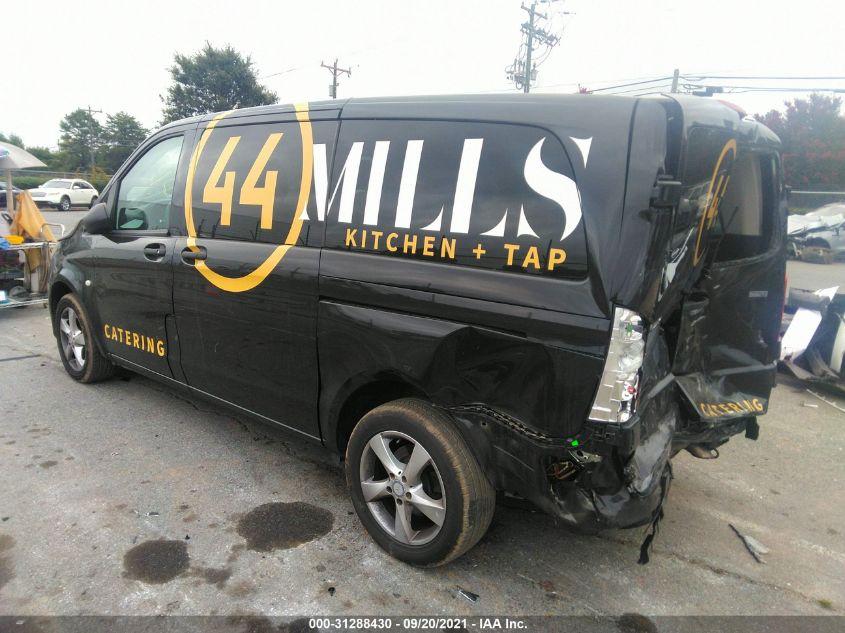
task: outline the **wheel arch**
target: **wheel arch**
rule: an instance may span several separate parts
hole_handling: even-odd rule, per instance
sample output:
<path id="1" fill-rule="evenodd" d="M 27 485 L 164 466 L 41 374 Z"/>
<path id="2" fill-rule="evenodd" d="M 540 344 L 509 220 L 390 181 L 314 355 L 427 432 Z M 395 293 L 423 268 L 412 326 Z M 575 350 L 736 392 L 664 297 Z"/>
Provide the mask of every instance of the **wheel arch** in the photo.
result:
<path id="1" fill-rule="evenodd" d="M 366 413 L 381 405 L 394 400 L 407 397 L 416 397 L 429 400 L 428 396 L 423 389 L 400 376 L 388 375 L 350 380 L 335 401 L 324 437 L 326 444 L 343 455 L 350 436 L 355 425 Z"/>
<path id="2" fill-rule="evenodd" d="M 61 277 L 54 280 L 50 287 L 48 301 L 52 327 L 55 336 L 56 330 L 55 312 L 59 302 L 63 296 L 76 292 L 71 282 Z"/>

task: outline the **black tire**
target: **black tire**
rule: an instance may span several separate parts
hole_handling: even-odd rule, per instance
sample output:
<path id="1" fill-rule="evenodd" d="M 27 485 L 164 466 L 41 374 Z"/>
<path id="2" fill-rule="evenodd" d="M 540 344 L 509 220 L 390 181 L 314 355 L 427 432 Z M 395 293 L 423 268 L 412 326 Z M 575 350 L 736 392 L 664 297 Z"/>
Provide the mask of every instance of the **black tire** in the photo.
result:
<path id="1" fill-rule="evenodd" d="M 59 202 L 58 209 L 64 212 L 70 211 L 71 207 L 71 203 L 68 196 L 63 196 Z"/>
<path id="2" fill-rule="evenodd" d="M 83 383 L 92 383 L 104 380 L 112 376 L 115 369 L 114 365 L 100 352 L 95 342 L 89 317 L 77 296 L 71 293 L 63 296 L 58 303 L 53 318 L 60 358 L 66 371 L 73 379 Z M 62 321 L 66 314 L 66 310 L 70 310 L 74 314 L 76 322 L 84 337 L 82 363 L 72 351 L 68 351 L 65 344 L 67 334 L 63 334 L 63 325 Z"/>
<path id="3" fill-rule="evenodd" d="M 376 543 L 395 558 L 414 565 L 435 566 L 450 562 L 472 548 L 488 530 L 495 508 L 495 491 L 451 418 L 443 411 L 422 400 L 407 398 L 381 405 L 364 416 L 354 428 L 346 450 L 346 478 L 353 504 L 360 519 Z M 421 445 L 430 457 L 428 480 L 432 480 L 432 471 L 436 476 L 435 488 L 442 485 L 443 517 L 437 531 L 430 541 L 420 544 L 400 541 L 383 526 L 375 516 L 379 509 L 371 510 L 371 504 L 380 504 L 388 513 L 391 507 L 397 512 L 402 503 L 402 486 L 398 496 L 387 486 L 387 493 L 375 501 L 366 502 L 363 490 L 365 484 L 362 466 L 366 469 L 371 450 L 367 447 L 373 439 L 382 437 L 381 433 L 407 436 L 411 446 Z M 426 521 L 416 504 L 406 502 L 415 522 Z M 401 452 L 404 438 L 396 437 Z M 406 468 L 411 461 L 409 456 L 406 462 L 398 464 Z M 377 477 L 373 475 L 367 481 L 372 485 Z M 398 483 L 398 477 L 391 481 Z"/>
<path id="4" fill-rule="evenodd" d="M 89 209 L 93 207 L 96 204 L 98 200 L 98 196 L 93 196 L 89 205 Z"/>

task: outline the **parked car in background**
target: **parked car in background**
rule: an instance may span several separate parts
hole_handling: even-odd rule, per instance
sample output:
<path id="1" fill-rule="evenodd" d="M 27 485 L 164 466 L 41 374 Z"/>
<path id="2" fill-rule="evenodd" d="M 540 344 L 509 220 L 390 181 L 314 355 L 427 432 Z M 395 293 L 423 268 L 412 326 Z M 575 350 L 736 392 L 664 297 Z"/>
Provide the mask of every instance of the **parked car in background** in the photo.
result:
<path id="1" fill-rule="evenodd" d="M 828 263 L 836 259 L 845 259 L 845 204 L 835 203 L 826 205 L 803 215 L 789 216 L 788 221 L 789 249 L 790 255 L 795 258 Z"/>
<path id="2" fill-rule="evenodd" d="M 0 208 L 7 208 L 7 187 L 6 183 L 0 183 Z M 21 190 L 13 186 L 13 192 L 15 195 L 21 192 Z"/>
<path id="3" fill-rule="evenodd" d="M 40 207 L 49 207 L 56 208 L 62 211 L 69 211 L 72 206 L 82 206 L 91 207 L 96 203 L 99 197 L 99 192 L 87 181 L 79 179 L 51 179 L 40 186 L 29 191 L 36 204 Z"/>

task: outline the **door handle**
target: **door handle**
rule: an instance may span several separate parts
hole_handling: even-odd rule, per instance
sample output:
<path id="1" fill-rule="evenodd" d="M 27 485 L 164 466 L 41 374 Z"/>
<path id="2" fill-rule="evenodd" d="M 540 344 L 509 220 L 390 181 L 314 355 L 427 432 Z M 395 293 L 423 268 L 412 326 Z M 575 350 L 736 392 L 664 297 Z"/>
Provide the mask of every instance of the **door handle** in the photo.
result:
<path id="1" fill-rule="evenodd" d="M 153 261 L 157 261 L 163 258 L 166 253 L 166 249 L 164 245 L 160 244 L 151 244 L 144 247 L 143 250 L 144 256 L 148 259 Z"/>
<path id="2" fill-rule="evenodd" d="M 181 251 L 181 256 L 184 263 L 189 264 L 197 260 L 207 260 L 207 251 L 205 247 L 200 246 L 196 246 L 194 251 L 189 248 L 186 248 Z"/>

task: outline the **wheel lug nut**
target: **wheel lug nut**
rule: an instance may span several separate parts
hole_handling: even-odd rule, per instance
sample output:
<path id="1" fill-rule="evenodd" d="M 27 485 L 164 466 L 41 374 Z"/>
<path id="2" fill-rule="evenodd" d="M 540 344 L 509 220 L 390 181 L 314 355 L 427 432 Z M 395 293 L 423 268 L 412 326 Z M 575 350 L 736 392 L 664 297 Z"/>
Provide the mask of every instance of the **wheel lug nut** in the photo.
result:
<path id="1" fill-rule="evenodd" d="M 396 501 L 397 505 L 402 505 L 403 503 L 402 499 L 397 498 Z"/>
<path id="2" fill-rule="evenodd" d="M 405 496 L 409 501 L 411 498 L 411 494 L 410 492 L 406 492 L 405 495 Z"/>
<path id="3" fill-rule="evenodd" d="M 402 476 L 401 478 L 402 482 L 406 482 L 407 481 L 405 476 Z"/>

